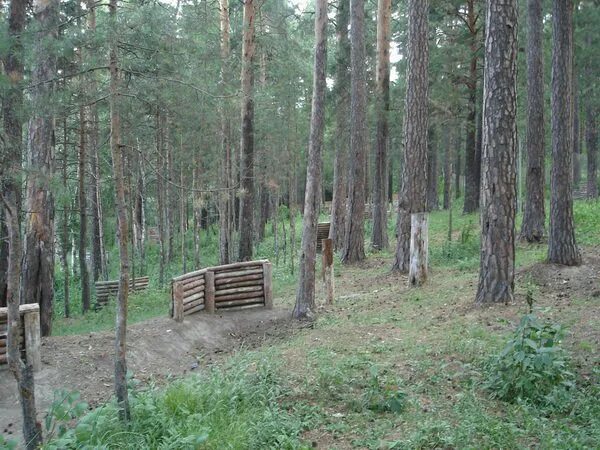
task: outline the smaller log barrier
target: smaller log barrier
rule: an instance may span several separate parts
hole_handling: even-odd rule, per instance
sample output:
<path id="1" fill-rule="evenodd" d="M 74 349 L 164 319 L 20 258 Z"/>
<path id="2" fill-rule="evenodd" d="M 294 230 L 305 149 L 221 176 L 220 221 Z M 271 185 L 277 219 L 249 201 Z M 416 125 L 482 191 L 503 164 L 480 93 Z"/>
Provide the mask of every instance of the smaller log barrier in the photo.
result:
<path id="1" fill-rule="evenodd" d="M 29 365 L 30 363 L 34 371 L 38 371 L 41 366 L 41 355 L 40 351 L 41 341 L 39 304 L 25 304 L 19 306 L 21 318 L 21 352 Z M 0 308 L 0 366 L 8 364 L 8 345 L 7 341 L 8 333 L 8 309 L 5 307 Z"/>
<path id="2" fill-rule="evenodd" d="M 119 280 L 112 280 L 110 281 L 99 281 L 95 283 L 96 297 L 96 310 L 106 305 L 111 297 L 116 297 L 118 293 Z M 147 289 L 149 284 L 149 276 L 145 276 L 129 280 L 129 292 L 135 292 Z"/>
<path id="3" fill-rule="evenodd" d="M 328 238 L 330 229 L 330 222 L 321 222 L 323 223 L 318 223 L 317 228 L 317 252 L 321 252 L 322 250 L 322 240 Z"/>
<path id="4" fill-rule="evenodd" d="M 182 321 L 185 316 L 204 310 L 208 313 L 213 313 L 217 310 L 234 307 L 264 306 L 268 309 L 272 309 L 272 266 L 268 260 L 258 260 L 211 267 L 179 276 L 172 279 L 172 290 L 171 317 L 177 321 Z"/>

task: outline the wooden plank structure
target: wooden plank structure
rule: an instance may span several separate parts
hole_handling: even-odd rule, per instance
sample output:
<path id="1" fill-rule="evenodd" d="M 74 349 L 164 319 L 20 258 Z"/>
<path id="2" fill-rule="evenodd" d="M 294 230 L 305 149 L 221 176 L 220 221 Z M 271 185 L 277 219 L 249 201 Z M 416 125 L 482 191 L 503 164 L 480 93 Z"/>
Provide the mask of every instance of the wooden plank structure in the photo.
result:
<path id="1" fill-rule="evenodd" d="M 21 327 L 22 332 L 21 339 L 21 351 L 27 362 L 32 365 L 34 371 L 39 371 L 41 364 L 41 355 L 40 351 L 41 341 L 39 304 L 25 304 L 19 306 L 21 318 Z M 8 309 L 5 307 L 0 308 L 0 367 L 7 364 L 8 356 L 8 345 L 7 341 L 8 329 Z"/>
<path id="2" fill-rule="evenodd" d="M 99 281 L 95 283 L 96 295 L 96 309 L 100 308 L 106 305 L 111 297 L 117 297 L 119 280 L 112 280 L 110 281 Z M 135 292 L 147 289 L 149 282 L 149 276 L 143 276 L 145 277 L 140 277 L 130 280 L 129 287 L 129 292 Z"/>
<path id="3" fill-rule="evenodd" d="M 204 310 L 209 313 L 214 313 L 215 310 L 236 307 L 263 306 L 272 309 L 272 266 L 268 260 L 258 260 L 211 267 L 188 273 L 172 279 L 172 290 L 171 317 L 177 321 L 182 321 L 185 316 Z"/>
<path id="4" fill-rule="evenodd" d="M 328 238 L 330 229 L 330 222 L 322 222 L 317 224 L 317 252 L 321 252 L 322 248 L 322 240 Z"/>

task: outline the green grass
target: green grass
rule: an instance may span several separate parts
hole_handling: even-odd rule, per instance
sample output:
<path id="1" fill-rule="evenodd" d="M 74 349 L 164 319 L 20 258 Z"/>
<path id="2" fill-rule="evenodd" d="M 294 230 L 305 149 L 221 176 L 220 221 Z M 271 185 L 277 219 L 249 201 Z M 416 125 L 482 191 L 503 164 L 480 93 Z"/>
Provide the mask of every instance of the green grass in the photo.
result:
<path id="1" fill-rule="evenodd" d="M 134 420 L 126 430 L 118 421 L 114 402 L 95 410 L 68 433 L 69 444 L 61 447 L 144 448 L 309 448 L 313 442 L 324 448 L 415 449 L 452 448 L 479 449 L 506 448 L 577 449 L 596 448 L 600 439 L 600 375 L 595 337 L 586 334 L 585 329 L 594 329 L 597 301 L 591 297 L 573 299 L 566 308 L 545 296 L 527 276 L 517 286 L 517 298 L 531 291 L 540 314 L 556 317 L 569 328 L 565 347 L 576 364 L 576 387 L 565 408 L 558 410 L 518 400 L 509 402 L 496 399 L 483 387 L 487 377 L 487 361 L 504 347 L 528 306 L 520 304 L 481 310 L 471 308 L 476 284 L 479 252 L 477 216 L 462 216 L 458 205 L 455 209 L 453 242 L 447 243 L 447 211 L 430 214 L 431 278 L 424 287 L 408 290 L 403 280 L 389 273 L 392 251 L 376 254 L 382 264 L 337 268 L 339 298 L 329 312 L 319 315 L 312 328 L 301 330 L 285 341 L 230 357 L 222 364 L 197 375 L 136 392 L 132 400 Z M 576 202 L 575 210 L 578 243 L 587 246 L 600 244 L 600 203 Z M 131 298 L 132 321 L 167 313 L 161 291 L 150 291 L 148 296 L 141 295 Z M 75 319 L 70 323 L 58 321 L 57 332 L 68 333 L 112 325 L 112 307 L 89 319 Z M 288 301 L 294 297 L 295 279 L 285 264 L 275 268 L 276 298 Z M 546 259 L 546 245 L 517 244 L 517 266 L 523 267 Z M 259 256 L 272 258 L 268 236 Z M 82 423 L 93 428 L 93 434 L 76 435 Z"/>

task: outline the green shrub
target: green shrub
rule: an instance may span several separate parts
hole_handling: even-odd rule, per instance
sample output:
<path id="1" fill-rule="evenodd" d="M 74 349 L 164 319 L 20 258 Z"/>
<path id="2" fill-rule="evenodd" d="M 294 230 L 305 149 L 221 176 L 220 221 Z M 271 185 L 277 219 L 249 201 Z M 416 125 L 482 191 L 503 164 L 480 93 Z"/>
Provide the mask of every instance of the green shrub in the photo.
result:
<path id="1" fill-rule="evenodd" d="M 559 324 L 539 320 L 534 314 L 530 313 L 522 318 L 514 335 L 499 355 L 495 356 L 488 365 L 488 378 L 486 386 L 491 392 L 493 397 L 508 401 L 527 400 L 539 405 L 558 406 L 569 399 L 574 388 L 574 375 L 569 370 L 568 360 L 564 351 L 560 346 L 560 340 L 563 335 L 563 329 Z"/>

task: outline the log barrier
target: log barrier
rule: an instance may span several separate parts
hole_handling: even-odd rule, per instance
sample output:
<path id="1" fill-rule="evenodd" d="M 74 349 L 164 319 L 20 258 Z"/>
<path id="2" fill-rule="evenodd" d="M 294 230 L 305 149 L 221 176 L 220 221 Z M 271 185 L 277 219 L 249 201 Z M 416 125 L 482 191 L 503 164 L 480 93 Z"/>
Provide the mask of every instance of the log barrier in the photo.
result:
<path id="1" fill-rule="evenodd" d="M 110 281 L 98 281 L 95 283 L 96 297 L 96 310 L 106 305 L 111 297 L 116 297 L 118 292 L 119 280 L 112 280 Z M 129 292 L 135 292 L 147 289 L 149 282 L 149 276 L 145 276 L 129 280 Z"/>
<path id="2" fill-rule="evenodd" d="M 317 228 L 317 252 L 321 252 L 322 248 L 322 241 L 323 239 L 327 239 L 329 236 L 330 226 L 330 222 L 321 222 L 323 223 L 318 223 Z"/>
<path id="3" fill-rule="evenodd" d="M 267 260 L 252 261 L 236 263 L 202 269 L 179 276 L 172 279 L 170 316 L 177 321 L 182 321 L 185 316 L 201 311 L 213 313 L 217 310 L 235 307 L 264 306 L 268 309 L 272 309 L 272 264 Z"/>
<path id="4" fill-rule="evenodd" d="M 21 321 L 21 352 L 28 364 L 32 365 L 34 371 L 39 371 L 41 364 L 41 357 L 40 348 L 41 344 L 40 321 L 39 304 L 25 304 L 19 306 Z M 8 345 L 7 341 L 8 331 L 8 309 L 5 307 L 0 308 L 0 366 L 8 364 Z"/>

